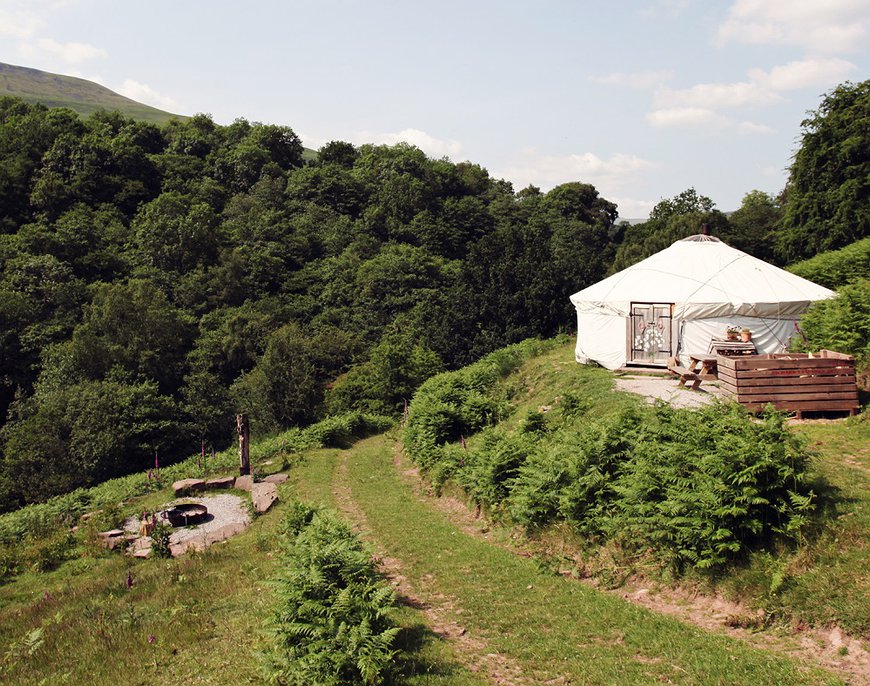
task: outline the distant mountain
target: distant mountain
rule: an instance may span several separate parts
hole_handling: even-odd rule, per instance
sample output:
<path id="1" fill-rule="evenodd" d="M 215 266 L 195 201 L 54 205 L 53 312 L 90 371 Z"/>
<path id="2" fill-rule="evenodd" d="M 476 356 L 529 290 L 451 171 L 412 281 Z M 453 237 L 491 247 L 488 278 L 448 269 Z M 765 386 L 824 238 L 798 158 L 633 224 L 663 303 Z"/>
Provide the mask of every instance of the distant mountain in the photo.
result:
<path id="1" fill-rule="evenodd" d="M 100 109 L 119 111 L 123 114 L 134 119 L 162 124 L 174 117 L 185 118 L 132 100 L 98 84 L 84 79 L 50 73 L 30 68 L 0 63 L 0 96 L 14 96 L 31 103 L 40 103 L 48 107 L 67 107 L 85 116 L 89 115 Z"/>

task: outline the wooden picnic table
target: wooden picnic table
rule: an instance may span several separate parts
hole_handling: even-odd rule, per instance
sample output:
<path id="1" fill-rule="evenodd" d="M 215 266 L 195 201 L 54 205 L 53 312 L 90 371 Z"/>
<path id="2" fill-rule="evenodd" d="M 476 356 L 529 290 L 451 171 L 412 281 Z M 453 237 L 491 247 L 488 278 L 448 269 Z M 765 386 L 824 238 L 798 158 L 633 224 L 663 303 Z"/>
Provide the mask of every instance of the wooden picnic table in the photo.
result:
<path id="1" fill-rule="evenodd" d="M 717 355 L 713 354 L 689 353 L 690 363 L 688 369 L 702 378 L 717 378 Z"/>
<path id="2" fill-rule="evenodd" d="M 728 356 L 753 355 L 757 354 L 757 349 L 754 343 L 751 341 L 744 342 L 739 340 L 732 340 L 712 338 L 708 350 L 708 354 Z"/>
<path id="3" fill-rule="evenodd" d="M 674 356 L 668 358 L 668 370 L 672 373 L 680 377 L 678 384 L 680 386 L 686 386 L 687 382 L 691 382 L 691 388 L 696 391 L 701 383 L 701 377 L 690 369 L 680 366 L 678 358 Z"/>

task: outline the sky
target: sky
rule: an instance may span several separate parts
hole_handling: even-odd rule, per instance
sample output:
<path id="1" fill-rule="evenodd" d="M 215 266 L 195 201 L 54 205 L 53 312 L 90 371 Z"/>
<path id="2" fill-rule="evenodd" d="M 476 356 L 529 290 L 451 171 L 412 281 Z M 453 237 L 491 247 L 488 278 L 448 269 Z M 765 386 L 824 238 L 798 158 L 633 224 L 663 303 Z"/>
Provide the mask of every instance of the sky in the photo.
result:
<path id="1" fill-rule="evenodd" d="M 784 188 L 791 159 L 800 144 L 801 122 L 838 83 L 870 79 L 870 0 L 688 0 L 588 1 L 440 0 L 436 2 L 369 0 L 232 0 L 147 0 L 0 0 L 0 62 L 87 78 L 134 99 L 179 114 L 209 113 L 221 125 L 239 119 L 291 126 L 307 147 L 316 149 L 331 140 L 384 144 L 408 141 L 434 157 L 479 163 L 494 177 L 512 181 L 515 191 L 532 184 L 545 190 L 570 181 L 592 183 L 603 197 L 617 204 L 621 218 L 644 218 L 657 202 L 693 187 L 724 211 L 737 210 L 745 194 L 755 189 L 776 195 Z"/>

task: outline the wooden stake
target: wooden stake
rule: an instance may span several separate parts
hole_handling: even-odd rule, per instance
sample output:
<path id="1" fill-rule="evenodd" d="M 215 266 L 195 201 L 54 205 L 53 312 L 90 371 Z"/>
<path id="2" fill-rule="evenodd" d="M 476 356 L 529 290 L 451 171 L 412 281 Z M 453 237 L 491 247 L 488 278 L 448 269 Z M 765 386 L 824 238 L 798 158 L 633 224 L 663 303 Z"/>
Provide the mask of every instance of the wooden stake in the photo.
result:
<path id="1" fill-rule="evenodd" d="M 237 428 L 239 439 L 240 476 L 250 475 L 250 464 L 249 447 L 250 435 L 248 415 L 243 413 L 236 416 Z"/>

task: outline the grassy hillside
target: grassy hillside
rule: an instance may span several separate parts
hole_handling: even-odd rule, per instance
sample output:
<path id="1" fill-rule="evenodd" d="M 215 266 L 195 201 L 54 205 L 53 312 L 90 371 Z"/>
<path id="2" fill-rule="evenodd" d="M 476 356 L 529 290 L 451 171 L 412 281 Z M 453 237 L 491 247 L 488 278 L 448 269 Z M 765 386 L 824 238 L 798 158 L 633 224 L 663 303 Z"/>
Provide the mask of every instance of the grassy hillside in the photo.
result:
<path id="1" fill-rule="evenodd" d="M 456 685 L 558 683 L 614 684 L 673 683 L 837 684 L 841 679 L 813 664 L 844 671 L 850 656 L 844 648 L 823 660 L 786 650 L 775 636 L 756 636 L 734 630 L 709 631 L 635 605 L 577 580 L 596 571 L 581 564 L 592 550 L 559 528 L 536 541 L 477 517 L 454 499 L 428 495 L 393 432 L 349 445 L 353 437 L 369 433 L 379 422 L 358 419 L 327 423 L 258 443 L 252 453 L 258 474 L 283 469 L 292 477 L 281 488 L 281 502 L 244 533 L 201 554 L 170 560 L 133 560 L 99 550 L 81 527 L 76 548 L 56 558 L 44 539 L 26 535 L 46 506 L 33 506 L 27 524 L 17 512 L 0 517 L 0 534 L 16 532 L 30 563 L 0 588 L 0 677 L 13 683 L 130 684 L 260 684 L 257 654 L 270 645 L 265 622 L 275 604 L 274 580 L 294 498 L 338 510 L 370 542 L 402 601 L 393 618 L 402 627 L 397 647 L 404 650 L 396 684 Z M 868 583 L 862 553 L 868 530 L 870 423 L 859 419 L 799 427 L 817 454 L 813 475 L 817 484 L 825 483 L 832 516 L 821 518 L 802 546 L 764 553 L 706 579 L 738 598 L 795 622 L 794 637 L 805 635 L 806 622 L 839 626 L 866 638 Z M 472 405 L 484 414 L 497 409 L 501 432 L 526 432 L 543 421 L 555 435 L 562 416 L 598 418 L 638 407 L 640 398 L 613 390 L 611 373 L 573 364 L 571 343 L 552 341 L 503 350 L 491 386 L 477 385 Z M 172 497 L 166 487 L 137 497 L 130 477 L 101 487 L 105 493 L 84 499 L 92 509 L 105 502 L 99 520 L 152 508 Z M 486 437 L 466 435 L 469 452 L 479 449 Z M 215 462 L 217 470 L 231 468 L 230 451 Z M 620 565 L 644 564 L 639 559 L 618 561 Z"/>
<path id="2" fill-rule="evenodd" d="M 533 543 L 551 544 L 573 573 L 616 585 L 633 575 L 666 582 L 675 575 L 684 584 L 722 593 L 763 611 L 766 623 L 779 619 L 818 625 L 836 624 L 857 635 L 870 636 L 870 579 L 861 560 L 867 556 L 862 541 L 870 530 L 870 423 L 865 415 L 829 423 L 783 426 L 775 415 L 759 422 L 745 418 L 738 409 L 725 404 L 696 411 L 643 408 L 640 396 L 613 392 L 611 373 L 573 363 L 571 342 L 555 346 L 550 341 L 537 350 L 525 344 L 502 350 L 461 371 L 437 376 L 422 386 L 411 406 L 406 448 L 437 489 L 456 491 L 504 524 L 526 528 Z M 771 485 L 788 472 L 787 482 L 776 492 Z M 777 516 L 791 509 L 789 517 L 772 526 Z"/>
<path id="3" fill-rule="evenodd" d="M 132 100 L 96 83 L 84 79 L 52 73 L 30 68 L 0 63 L 0 96 L 13 96 L 30 103 L 37 103 L 50 107 L 66 107 L 84 116 L 88 116 L 99 110 L 119 111 L 126 116 L 137 120 L 163 124 L 174 118 L 187 120 L 186 116 L 167 112 Z M 303 156 L 304 161 L 315 161 L 318 157 L 317 151 L 304 147 Z"/>
<path id="4" fill-rule="evenodd" d="M 66 107 L 86 116 L 102 109 L 119 111 L 123 114 L 134 119 L 162 124 L 173 118 L 186 118 L 132 100 L 96 83 L 84 79 L 51 73 L 29 68 L 0 63 L 0 96 L 14 96 L 31 103 L 40 103 L 48 107 Z"/>

